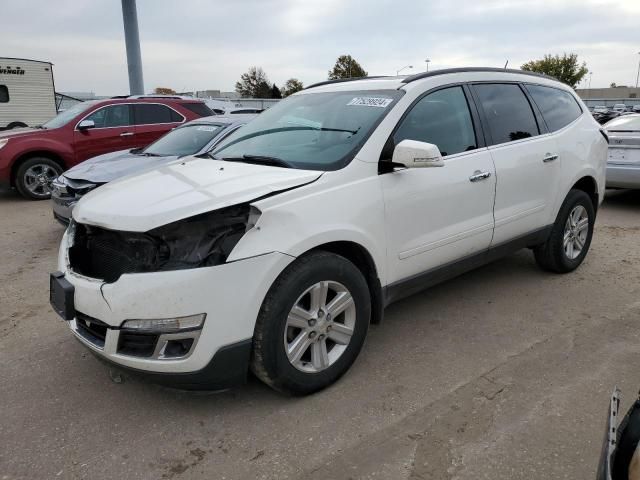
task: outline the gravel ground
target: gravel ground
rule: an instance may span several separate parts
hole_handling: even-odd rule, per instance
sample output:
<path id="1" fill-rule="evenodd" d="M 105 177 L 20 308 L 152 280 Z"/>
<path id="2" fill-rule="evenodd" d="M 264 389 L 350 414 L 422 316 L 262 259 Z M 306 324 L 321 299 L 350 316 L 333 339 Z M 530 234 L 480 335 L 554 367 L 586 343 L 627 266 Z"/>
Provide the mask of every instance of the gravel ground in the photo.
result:
<path id="1" fill-rule="evenodd" d="M 219 394 L 197 394 L 170 390 L 125 377 L 121 384 L 75 340 L 48 306 L 48 272 L 55 270 L 57 249 L 63 229 L 52 220 L 49 202 L 28 202 L 11 192 L 0 192 L 0 249 L 2 253 L 0 297 L 0 479 L 273 479 L 538 479 L 587 479 L 595 476 L 609 395 L 616 383 L 623 391 L 623 409 L 628 408 L 640 386 L 639 309 L 640 305 L 640 192 L 614 192 L 600 210 L 592 248 L 581 269 L 563 276 L 541 272 L 526 250 L 390 306 L 383 324 L 372 328 L 363 352 L 351 371 L 332 388 L 306 398 L 286 398 L 250 378 L 247 386 Z"/>

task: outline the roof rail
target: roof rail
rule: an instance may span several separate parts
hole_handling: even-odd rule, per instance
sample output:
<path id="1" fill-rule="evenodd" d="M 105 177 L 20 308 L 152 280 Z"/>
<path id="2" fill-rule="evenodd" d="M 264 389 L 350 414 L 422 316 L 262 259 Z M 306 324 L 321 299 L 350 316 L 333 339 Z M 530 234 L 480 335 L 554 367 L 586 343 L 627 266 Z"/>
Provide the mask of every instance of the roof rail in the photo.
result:
<path id="1" fill-rule="evenodd" d="M 488 72 L 507 73 L 527 75 L 550 79 L 558 81 L 557 78 L 544 74 L 529 71 L 514 69 L 510 69 L 490 67 L 463 67 L 459 68 L 453 68 L 436 70 L 416 74 L 406 77 L 401 82 L 406 84 L 418 80 L 435 76 L 454 73 L 475 72 Z"/>
<path id="2" fill-rule="evenodd" d="M 332 84 L 337 83 L 342 83 L 360 80 L 376 79 L 387 78 L 391 78 L 388 76 L 366 76 L 364 77 L 355 77 L 340 79 L 328 80 L 320 82 L 315 83 L 304 88 L 304 90 L 324 85 Z"/>

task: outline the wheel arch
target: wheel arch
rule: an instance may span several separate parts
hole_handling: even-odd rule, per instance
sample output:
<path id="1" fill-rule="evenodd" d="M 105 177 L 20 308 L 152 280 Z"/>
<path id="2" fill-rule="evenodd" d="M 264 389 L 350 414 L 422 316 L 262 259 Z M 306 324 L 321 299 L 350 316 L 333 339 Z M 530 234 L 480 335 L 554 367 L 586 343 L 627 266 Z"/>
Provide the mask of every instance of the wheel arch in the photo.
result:
<path id="1" fill-rule="evenodd" d="M 383 296 L 383 292 L 377 268 L 373 257 L 365 247 L 353 241 L 334 241 L 318 245 L 307 251 L 301 255 L 305 255 L 315 251 L 324 251 L 339 255 L 351 261 L 362 273 L 366 280 L 370 291 L 372 302 L 371 323 L 378 324 L 382 321 L 384 309 Z"/>
<path id="2" fill-rule="evenodd" d="M 57 163 L 62 169 L 62 170 L 66 170 L 66 165 L 64 160 L 60 155 L 49 150 L 37 150 L 31 151 L 22 154 L 12 163 L 11 168 L 11 179 L 10 177 L 11 186 L 15 186 L 15 183 L 17 172 L 21 165 L 28 160 L 35 157 L 42 157 L 47 158 Z"/>
<path id="3" fill-rule="evenodd" d="M 580 178 L 572 185 L 571 189 L 575 189 L 583 191 L 591 198 L 594 209 L 596 213 L 599 205 L 600 195 L 597 182 L 593 176 L 589 175 L 585 175 Z"/>
<path id="4" fill-rule="evenodd" d="M 24 128 L 29 126 L 25 123 L 21 121 L 16 121 L 9 123 L 6 127 L 6 129 L 20 128 Z"/>

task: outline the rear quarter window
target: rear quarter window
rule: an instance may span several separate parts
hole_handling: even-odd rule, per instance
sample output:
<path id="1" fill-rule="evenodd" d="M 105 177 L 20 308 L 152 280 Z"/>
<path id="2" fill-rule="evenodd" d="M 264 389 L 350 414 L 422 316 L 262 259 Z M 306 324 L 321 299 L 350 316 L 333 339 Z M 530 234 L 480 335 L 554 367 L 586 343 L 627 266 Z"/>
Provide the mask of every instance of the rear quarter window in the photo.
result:
<path id="1" fill-rule="evenodd" d="M 214 113 L 206 104 L 202 103 L 181 103 L 180 105 L 186 109 L 202 117 L 215 115 Z"/>
<path id="2" fill-rule="evenodd" d="M 183 117 L 174 110 L 165 105 L 159 104 L 141 104 L 134 104 L 135 120 L 136 125 L 160 124 L 165 123 L 174 123 L 183 121 Z"/>
<path id="3" fill-rule="evenodd" d="M 553 132 L 558 130 L 573 122 L 582 114 L 582 110 L 574 97 L 568 92 L 556 88 L 530 84 L 527 84 L 525 87 L 533 99 L 540 111 L 550 131 Z"/>

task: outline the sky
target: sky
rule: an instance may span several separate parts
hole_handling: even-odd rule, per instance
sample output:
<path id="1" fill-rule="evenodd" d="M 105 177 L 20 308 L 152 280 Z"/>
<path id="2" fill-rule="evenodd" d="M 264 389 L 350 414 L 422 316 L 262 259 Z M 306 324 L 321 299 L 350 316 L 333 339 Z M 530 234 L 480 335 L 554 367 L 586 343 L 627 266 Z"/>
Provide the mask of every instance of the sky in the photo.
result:
<path id="1" fill-rule="evenodd" d="M 137 0 L 145 91 L 150 92 L 156 87 L 168 87 L 180 91 L 212 89 L 231 91 L 242 73 L 252 66 L 262 66 L 270 81 L 280 86 L 292 76 L 307 84 L 324 80 L 339 55 L 351 54 L 370 75 L 394 75 L 402 66 L 413 65 L 401 73 L 416 73 L 427 69 L 426 59 L 430 59 L 429 69 L 469 66 L 503 67 L 506 61 L 514 68 L 550 53 L 575 52 L 592 73 L 591 88 L 604 87 L 613 82 L 619 85 L 635 85 L 640 49 L 640 0 L 215 0 Z M 91 92 L 101 95 L 128 94 L 128 79 L 120 0 L 1 0 L 0 56 L 39 59 L 53 62 L 56 90 Z"/>

